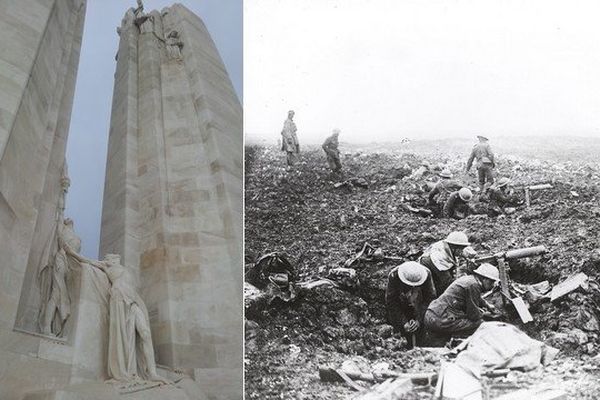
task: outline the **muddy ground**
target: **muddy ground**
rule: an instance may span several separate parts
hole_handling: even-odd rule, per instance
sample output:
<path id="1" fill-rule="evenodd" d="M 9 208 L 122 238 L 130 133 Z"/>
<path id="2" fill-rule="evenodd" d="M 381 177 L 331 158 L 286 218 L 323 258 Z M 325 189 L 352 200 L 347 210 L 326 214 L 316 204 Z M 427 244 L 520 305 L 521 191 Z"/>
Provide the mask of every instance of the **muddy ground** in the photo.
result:
<path id="1" fill-rule="evenodd" d="M 522 139 L 518 142 L 504 141 L 495 147 L 498 157 L 498 176 L 511 176 L 515 185 L 551 183 L 554 189 L 533 194 L 531 207 L 520 206 L 515 214 L 496 218 L 478 214 L 460 221 L 424 217 L 406 210 L 404 205 L 419 206 L 424 203 L 424 184 L 436 179 L 434 174 L 412 179 L 409 174 L 426 161 L 432 168 L 446 166 L 457 176 L 475 188 L 475 175 L 463 176 L 464 165 L 472 143 L 465 141 L 415 142 L 408 144 L 362 145 L 340 144 L 345 175 L 341 180 L 328 172 L 323 152 L 317 146 L 304 148 L 301 162 L 292 170 L 286 170 L 284 156 L 273 146 L 247 146 L 246 151 L 246 216 L 245 259 L 248 267 L 261 255 L 269 251 L 284 251 L 297 270 L 299 281 L 308 281 L 327 275 L 327 270 L 340 266 L 367 242 L 383 249 L 385 254 L 408 260 L 415 257 L 423 248 L 454 230 L 465 230 L 478 252 L 484 253 L 544 244 L 550 251 L 545 255 L 511 264 L 511 279 L 526 284 L 547 280 L 553 285 L 581 270 L 590 276 L 590 284 L 555 303 L 544 302 L 531 309 L 535 322 L 520 327 L 531 336 L 561 349 L 559 356 L 548 366 L 529 373 L 511 372 L 507 378 L 498 378 L 490 382 L 492 395 L 542 384 L 558 385 L 576 399 L 600 399 L 600 337 L 600 290 L 596 282 L 600 275 L 600 202 L 600 166 L 592 154 L 600 148 L 599 142 L 573 140 L 553 146 L 546 141 Z M 321 288 L 302 291 L 294 304 L 277 304 L 263 311 L 247 313 L 245 374 L 247 399 L 335 399 L 350 396 L 353 392 L 344 385 L 319 382 L 318 365 L 337 364 L 358 355 L 372 361 L 388 361 L 400 372 L 436 371 L 441 363 L 438 354 L 418 349 L 407 351 L 403 339 L 390 334 L 385 324 L 384 295 L 387 273 L 398 261 L 361 262 L 357 267 L 360 284 L 357 288 L 341 289 Z M 335 183 L 351 178 L 363 178 L 368 185 L 346 185 L 336 188 Z M 432 390 L 414 393 L 414 398 L 430 399 Z"/>

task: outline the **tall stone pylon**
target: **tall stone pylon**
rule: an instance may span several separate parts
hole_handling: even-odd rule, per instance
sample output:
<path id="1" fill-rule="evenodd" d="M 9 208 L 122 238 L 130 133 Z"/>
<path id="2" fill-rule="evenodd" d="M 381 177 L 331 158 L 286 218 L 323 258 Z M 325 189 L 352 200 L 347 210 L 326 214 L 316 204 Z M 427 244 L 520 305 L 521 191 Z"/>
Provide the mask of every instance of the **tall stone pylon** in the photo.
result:
<path id="1" fill-rule="evenodd" d="M 190 372 L 211 398 L 241 398 L 242 394 L 242 141 L 242 109 L 222 61 L 209 33 L 200 18 L 179 3 L 159 11 L 145 12 L 139 1 L 138 8 L 128 10 L 119 29 L 120 41 L 117 57 L 102 216 L 100 256 L 110 253 L 121 254 L 126 265 L 136 268 L 140 279 L 140 292 L 148 307 L 157 363 Z"/>
<path id="2" fill-rule="evenodd" d="M 0 0 L 0 136 L 0 371 L 0 399 L 20 400 L 27 391 L 41 390 L 53 385 L 63 385 L 69 382 L 72 367 L 71 363 L 72 343 L 49 340 L 40 336 L 38 327 L 39 291 L 36 284 L 39 263 L 52 231 L 56 228 L 56 216 L 62 194 L 61 180 L 64 169 L 66 147 L 78 67 L 86 5 L 85 0 Z M 56 350 L 64 355 L 62 359 L 51 353 Z"/>

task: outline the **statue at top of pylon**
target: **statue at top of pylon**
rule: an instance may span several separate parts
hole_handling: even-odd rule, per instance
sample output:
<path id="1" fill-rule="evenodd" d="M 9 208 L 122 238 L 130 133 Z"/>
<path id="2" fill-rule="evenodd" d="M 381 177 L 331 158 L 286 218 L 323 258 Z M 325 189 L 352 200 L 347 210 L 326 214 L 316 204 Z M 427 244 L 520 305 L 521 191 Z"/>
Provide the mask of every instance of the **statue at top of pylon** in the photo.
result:
<path id="1" fill-rule="evenodd" d="M 137 5 L 139 6 L 135 9 L 134 13 L 136 18 L 140 17 L 144 15 L 144 8 L 142 0 L 137 0 Z"/>

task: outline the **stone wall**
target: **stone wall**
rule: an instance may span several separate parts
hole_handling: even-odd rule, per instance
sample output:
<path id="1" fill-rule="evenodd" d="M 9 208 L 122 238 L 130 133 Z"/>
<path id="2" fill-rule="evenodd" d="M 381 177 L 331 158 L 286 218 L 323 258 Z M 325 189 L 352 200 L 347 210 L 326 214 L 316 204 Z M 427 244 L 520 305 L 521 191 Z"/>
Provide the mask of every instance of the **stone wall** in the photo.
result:
<path id="1" fill-rule="evenodd" d="M 177 4 L 160 12 L 153 11 L 154 25 L 136 26 L 132 10 L 128 11 L 121 26 L 103 207 L 100 254 L 120 253 L 128 265 L 138 268 L 142 296 L 148 307 L 158 364 L 187 370 L 201 383 L 211 398 L 242 398 L 242 109 L 214 43 L 201 19 L 182 6 Z M 183 44 L 180 60 L 167 51 L 166 37 L 173 30 L 177 31 Z"/>
<path id="2" fill-rule="evenodd" d="M 68 382 L 71 371 L 72 346 L 68 343 L 46 339 L 26 332 L 36 333 L 37 308 L 39 299 L 36 279 L 42 251 L 46 244 L 54 221 L 60 192 L 60 179 L 63 166 L 85 13 L 85 0 L 18 0 L 0 0 L 0 15 L 0 85 L 2 94 L 0 98 L 0 253 L 2 261 L 0 265 L 0 399 L 21 399 L 23 391 L 56 387 Z"/>

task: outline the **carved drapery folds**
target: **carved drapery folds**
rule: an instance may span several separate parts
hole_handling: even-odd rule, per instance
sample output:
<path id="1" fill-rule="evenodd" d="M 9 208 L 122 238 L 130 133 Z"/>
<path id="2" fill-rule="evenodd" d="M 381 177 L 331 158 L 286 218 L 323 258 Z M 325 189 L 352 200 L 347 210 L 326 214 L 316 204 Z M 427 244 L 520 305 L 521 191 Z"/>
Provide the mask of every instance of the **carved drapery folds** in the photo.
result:
<path id="1" fill-rule="evenodd" d="M 181 60 L 182 58 L 181 50 L 183 47 L 183 43 L 180 38 L 178 31 L 172 30 L 168 35 L 166 39 L 166 47 L 167 55 L 168 59 L 173 60 Z"/>
<path id="2" fill-rule="evenodd" d="M 167 30 L 163 25 L 163 17 L 168 14 L 168 9 L 163 10 L 161 14 L 156 11 L 145 13 L 142 1 L 137 0 L 137 8 L 130 8 L 125 15 L 123 19 L 120 27 L 117 27 L 117 32 L 119 36 L 125 31 L 133 27 L 137 27 L 139 34 L 154 34 L 157 40 L 157 46 L 165 49 L 166 59 L 169 60 L 181 61 L 183 58 L 181 51 L 184 45 L 179 32 L 176 30 L 170 30 L 168 34 L 164 34 Z M 115 58 L 118 59 L 118 53 Z"/>
<path id="3" fill-rule="evenodd" d="M 43 253 L 37 278 L 40 291 L 40 304 L 38 320 L 39 329 L 42 334 L 58 337 L 65 336 L 64 327 L 71 314 L 71 286 L 69 282 L 69 271 L 74 268 L 76 262 L 72 257 L 68 257 L 66 253 L 67 247 L 79 253 L 82 243 L 73 230 L 73 222 L 70 218 L 64 219 L 64 213 L 66 202 L 65 198 L 70 185 L 70 181 L 65 162 L 60 182 L 61 190 L 56 210 L 55 225 L 51 230 L 51 234 Z"/>

